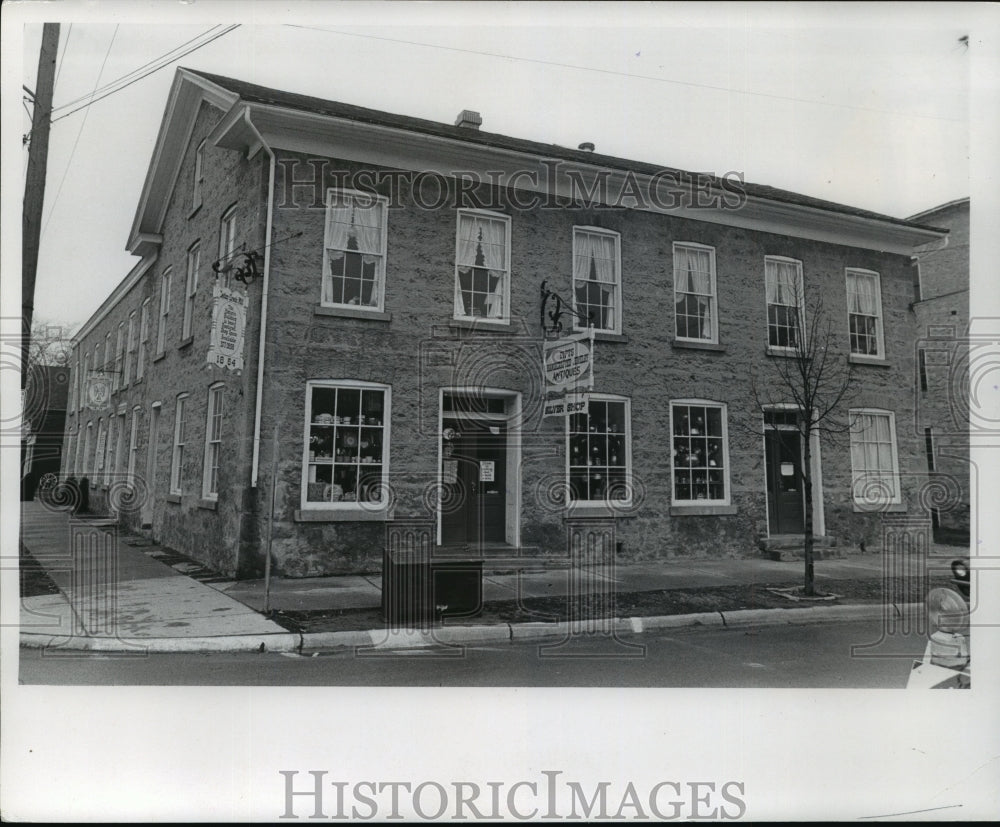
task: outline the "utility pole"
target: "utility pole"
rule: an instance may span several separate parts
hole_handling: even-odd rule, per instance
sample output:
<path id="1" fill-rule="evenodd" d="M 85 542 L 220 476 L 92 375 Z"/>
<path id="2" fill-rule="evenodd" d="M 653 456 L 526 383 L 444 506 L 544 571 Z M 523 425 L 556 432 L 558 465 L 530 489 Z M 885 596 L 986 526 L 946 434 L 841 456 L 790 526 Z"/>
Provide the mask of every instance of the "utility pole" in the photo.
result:
<path id="1" fill-rule="evenodd" d="M 54 80 L 60 28 L 59 23 L 44 23 L 37 74 L 36 90 L 33 95 L 32 121 L 23 207 L 22 236 L 22 310 L 23 320 L 21 388 L 24 389 L 27 375 L 31 328 L 33 317 L 35 288 L 45 187 Z"/>

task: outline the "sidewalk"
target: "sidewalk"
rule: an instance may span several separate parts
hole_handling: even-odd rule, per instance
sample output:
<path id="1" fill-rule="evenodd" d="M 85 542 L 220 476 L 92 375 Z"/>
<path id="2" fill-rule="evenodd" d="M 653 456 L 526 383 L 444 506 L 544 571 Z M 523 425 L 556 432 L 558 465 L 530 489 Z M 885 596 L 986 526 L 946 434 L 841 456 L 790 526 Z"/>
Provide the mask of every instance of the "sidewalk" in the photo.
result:
<path id="1" fill-rule="evenodd" d="M 185 557 L 143 539 L 119 532 L 111 520 L 78 519 L 35 502 L 22 503 L 22 540 L 26 549 L 58 586 L 60 593 L 21 598 L 21 642 L 24 646 L 116 652 L 193 652 L 248 651 L 293 652 L 341 646 L 399 647 L 452 643 L 495 641 L 567 635 L 570 624 L 553 620 L 534 620 L 517 609 L 530 604 L 542 607 L 559 603 L 568 593 L 569 569 L 550 568 L 483 576 L 483 616 L 425 631 L 387 630 L 381 620 L 381 578 L 377 576 L 341 576 L 299 579 L 272 578 L 269 601 L 272 617 L 282 617 L 284 626 L 264 616 L 264 581 L 228 581 Z M 848 595 L 812 605 L 792 602 L 770 592 L 762 603 L 789 608 L 741 608 L 742 602 L 720 601 L 720 594 L 765 594 L 765 586 L 801 585 L 803 562 L 759 559 L 679 560 L 617 565 L 610 578 L 597 571 L 573 572 L 575 585 L 618 596 L 618 618 L 584 622 L 621 633 L 703 625 L 748 625 L 880 617 L 887 611 L 923 611 L 922 604 L 899 601 L 892 610 L 882 604 L 884 558 L 870 553 L 815 561 L 816 587 L 821 590 L 852 584 Z M 932 553 L 935 570 L 962 550 L 943 546 Z M 678 606 L 698 606 L 700 611 L 678 613 Z M 289 618 L 321 620 L 290 625 Z"/>

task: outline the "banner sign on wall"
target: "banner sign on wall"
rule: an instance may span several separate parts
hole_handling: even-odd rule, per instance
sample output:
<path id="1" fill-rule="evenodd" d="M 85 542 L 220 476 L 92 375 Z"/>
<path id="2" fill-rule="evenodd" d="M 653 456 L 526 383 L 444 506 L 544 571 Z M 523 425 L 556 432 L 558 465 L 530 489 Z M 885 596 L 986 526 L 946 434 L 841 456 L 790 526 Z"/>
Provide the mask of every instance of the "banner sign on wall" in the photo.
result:
<path id="1" fill-rule="evenodd" d="M 85 397 L 86 407 L 98 411 L 108 409 L 112 390 L 112 374 L 102 371 L 89 371 L 86 380 L 86 393 Z"/>
<path id="2" fill-rule="evenodd" d="M 545 381 L 544 418 L 586 412 L 589 399 L 587 392 L 593 388 L 593 327 L 586 331 L 569 335 L 556 340 L 545 342 L 543 348 L 543 370 Z"/>
<path id="3" fill-rule="evenodd" d="M 223 286 L 217 281 L 213 291 L 213 305 L 211 334 L 207 360 L 210 364 L 233 370 L 242 370 L 244 365 L 244 348 L 248 301 L 246 290 Z"/>

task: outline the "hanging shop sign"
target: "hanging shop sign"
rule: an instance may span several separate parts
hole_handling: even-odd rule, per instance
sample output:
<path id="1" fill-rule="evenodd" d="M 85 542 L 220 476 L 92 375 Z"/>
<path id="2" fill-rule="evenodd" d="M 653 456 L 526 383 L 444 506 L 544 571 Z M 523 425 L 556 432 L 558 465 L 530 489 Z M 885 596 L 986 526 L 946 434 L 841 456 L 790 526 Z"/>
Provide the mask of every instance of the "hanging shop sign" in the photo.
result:
<path id="1" fill-rule="evenodd" d="M 242 370 L 244 365 L 244 348 L 248 301 L 246 291 L 238 288 L 225 287 L 216 281 L 213 292 L 213 302 L 211 334 L 207 360 L 210 364 L 232 370 Z"/>
<path id="2" fill-rule="evenodd" d="M 87 376 L 86 387 L 86 406 L 93 410 L 106 410 L 109 406 L 112 387 L 112 374 L 102 371 L 90 371 Z"/>
<path id="3" fill-rule="evenodd" d="M 589 399 L 588 391 L 593 389 L 593 327 L 586 331 L 562 337 L 556 340 L 546 341 L 543 347 L 543 370 L 545 381 L 544 417 L 562 416 L 574 413 L 586 412 Z"/>

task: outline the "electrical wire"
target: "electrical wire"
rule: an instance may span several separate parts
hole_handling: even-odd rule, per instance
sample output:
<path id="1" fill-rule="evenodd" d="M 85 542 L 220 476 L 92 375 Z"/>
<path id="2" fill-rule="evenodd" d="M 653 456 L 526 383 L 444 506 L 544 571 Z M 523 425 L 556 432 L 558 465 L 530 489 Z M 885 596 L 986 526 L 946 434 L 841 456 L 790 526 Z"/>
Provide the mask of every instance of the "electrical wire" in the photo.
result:
<path id="1" fill-rule="evenodd" d="M 43 237 L 54 212 L 64 183 L 71 167 L 73 158 L 87 121 L 88 113 L 84 117 L 79 129 L 58 187 L 56 191 L 47 217 L 42 227 L 40 238 Z M 95 83 L 95 90 L 100 81 L 119 29 L 119 25 L 116 25 Z"/>
<path id="2" fill-rule="evenodd" d="M 180 49 L 218 29 L 221 24 L 218 24 L 192 38 L 122 76 L 87 94 L 73 100 L 54 106 L 51 112 L 55 113 L 95 96 L 129 79 L 144 69 L 168 57 Z"/>
<path id="3" fill-rule="evenodd" d="M 53 88 L 57 87 L 66 52 L 68 50 L 68 46 L 72 33 L 73 25 L 71 22 L 68 28 L 65 42 L 64 42 L 62 51 L 60 54 L 59 62 L 57 68 L 55 78 L 53 84 Z"/>
<path id="4" fill-rule="evenodd" d="M 596 73 L 718 91 L 802 103 L 873 112 L 902 117 L 937 120 L 964 123 L 962 119 L 939 116 L 914 114 L 860 106 L 786 96 L 777 94 L 736 89 L 727 87 L 624 72 L 587 66 L 540 59 L 523 57 L 427 43 L 297 24 L 282 24 L 292 28 L 308 29 L 350 37 L 368 39 L 503 59 Z"/>
<path id="5" fill-rule="evenodd" d="M 91 99 L 82 105 L 51 120 L 54 123 L 80 111 L 126 88 L 174 62 L 220 38 L 238 28 L 242 24 L 233 24 L 209 39 L 177 55 L 136 77 L 124 84 Z"/>

